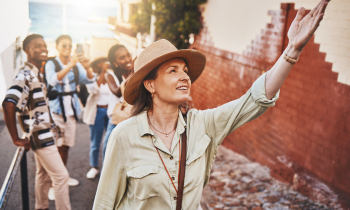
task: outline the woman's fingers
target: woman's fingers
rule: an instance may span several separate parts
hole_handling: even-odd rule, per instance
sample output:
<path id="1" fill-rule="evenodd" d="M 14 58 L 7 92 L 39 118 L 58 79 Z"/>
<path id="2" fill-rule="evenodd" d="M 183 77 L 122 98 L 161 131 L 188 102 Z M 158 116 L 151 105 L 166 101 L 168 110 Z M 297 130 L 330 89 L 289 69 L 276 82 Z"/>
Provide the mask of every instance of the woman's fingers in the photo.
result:
<path id="1" fill-rule="evenodd" d="M 305 9 L 306 8 L 302 7 L 298 10 L 298 12 L 294 20 L 295 21 L 301 21 L 303 18 L 305 13 Z"/>
<path id="2" fill-rule="evenodd" d="M 324 1 L 325 0 L 321 0 L 316 6 L 317 7 L 315 7 L 310 11 L 308 15 L 311 15 L 309 16 L 313 17 L 315 13 L 319 8 L 319 7 Z"/>
<path id="3" fill-rule="evenodd" d="M 324 14 L 320 14 L 316 16 L 315 19 L 314 23 L 313 23 L 311 31 L 313 35 L 314 34 L 320 23 L 323 18 Z"/>
<path id="4" fill-rule="evenodd" d="M 316 17 L 320 14 L 322 14 L 325 10 L 325 8 L 327 4 L 326 0 L 325 2 L 324 2 L 319 6 L 318 10 L 314 13 L 314 17 Z"/>
<path id="5" fill-rule="evenodd" d="M 328 2 L 324 2 L 321 6 L 320 9 L 315 17 L 314 20 L 312 27 L 312 30 L 311 30 L 313 34 L 315 32 L 320 23 L 323 18 L 325 10 L 328 4 Z"/>

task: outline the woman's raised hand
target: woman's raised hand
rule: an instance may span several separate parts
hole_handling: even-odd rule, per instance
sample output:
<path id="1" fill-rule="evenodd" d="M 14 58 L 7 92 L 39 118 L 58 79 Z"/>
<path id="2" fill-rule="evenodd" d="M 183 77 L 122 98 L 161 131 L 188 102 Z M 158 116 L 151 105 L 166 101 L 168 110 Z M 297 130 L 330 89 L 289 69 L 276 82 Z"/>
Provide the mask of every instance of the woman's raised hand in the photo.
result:
<path id="1" fill-rule="evenodd" d="M 321 0 L 315 8 L 313 8 L 304 18 L 305 12 L 305 8 L 301 7 L 298 12 L 289 29 L 288 34 L 289 41 L 289 45 L 296 50 L 301 52 L 304 47 L 312 36 L 318 27 L 324 15 L 324 13 L 328 3 L 331 0 Z"/>

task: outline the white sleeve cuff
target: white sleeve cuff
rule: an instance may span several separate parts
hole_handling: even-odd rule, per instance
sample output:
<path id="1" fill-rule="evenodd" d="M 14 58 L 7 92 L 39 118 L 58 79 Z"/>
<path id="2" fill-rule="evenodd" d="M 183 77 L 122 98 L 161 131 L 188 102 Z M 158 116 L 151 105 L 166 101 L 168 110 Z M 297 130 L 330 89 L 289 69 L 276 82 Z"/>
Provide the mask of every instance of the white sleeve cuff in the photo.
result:
<path id="1" fill-rule="evenodd" d="M 279 89 L 275 96 L 271 99 L 270 100 L 266 98 L 265 86 L 266 76 L 267 72 L 266 72 L 258 78 L 253 84 L 251 90 L 252 97 L 253 99 L 259 106 L 270 107 L 275 105 L 275 103 L 279 97 L 280 90 Z"/>

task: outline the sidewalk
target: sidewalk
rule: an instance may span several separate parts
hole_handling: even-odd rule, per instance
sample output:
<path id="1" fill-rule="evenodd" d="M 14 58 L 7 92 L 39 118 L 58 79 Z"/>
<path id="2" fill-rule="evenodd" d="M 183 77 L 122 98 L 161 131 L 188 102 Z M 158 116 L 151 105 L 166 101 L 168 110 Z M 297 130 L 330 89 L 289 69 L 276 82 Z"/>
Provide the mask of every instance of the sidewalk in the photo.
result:
<path id="1" fill-rule="evenodd" d="M 204 188 L 201 203 L 203 210 L 285 210 L 289 209 L 298 210 L 302 209 L 309 210 L 339 209 L 336 204 L 329 202 L 328 207 L 324 205 L 316 203 L 293 190 L 291 186 L 281 182 L 271 177 L 268 168 L 254 162 L 249 161 L 248 159 L 220 145 L 213 167 L 208 185 Z"/>

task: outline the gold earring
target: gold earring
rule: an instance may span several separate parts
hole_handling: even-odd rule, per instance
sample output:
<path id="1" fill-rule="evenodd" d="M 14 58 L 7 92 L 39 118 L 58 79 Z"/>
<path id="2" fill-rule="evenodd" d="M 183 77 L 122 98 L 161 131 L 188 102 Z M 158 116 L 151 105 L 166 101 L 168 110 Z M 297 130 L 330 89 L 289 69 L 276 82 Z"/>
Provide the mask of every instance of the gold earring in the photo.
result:
<path id="1" fill-rule="evenodd" d="M 153 98 L 154 97 L 154 93 L 152 91 L 151 93 L 151 97 Z"/>

